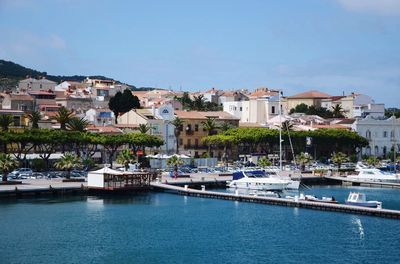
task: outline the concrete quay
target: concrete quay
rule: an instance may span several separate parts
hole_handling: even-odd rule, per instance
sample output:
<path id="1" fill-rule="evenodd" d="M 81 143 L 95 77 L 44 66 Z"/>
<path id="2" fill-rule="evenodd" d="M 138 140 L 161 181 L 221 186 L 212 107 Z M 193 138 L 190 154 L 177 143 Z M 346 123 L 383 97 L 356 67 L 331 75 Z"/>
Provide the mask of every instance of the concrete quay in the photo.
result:
<path id="1" fill-rule="evenodd" d="M 328 211 L 371 216 L 386 218 L 400 219 L 400 211 L 396 210 L 382 209 L 362 207 L 342 204 L 334 204 L 301 200 L 297 200 L 291 199 L 270 197 L 250 195 L 246 195 L 199 190 L 171 185 L 162 183 L 150 183 L 153 188 L 171 191 L 181 195 L 208 198 L 229 200 L 236 201 L 257 203 L 282 206 L 304 208 L 323 211 Z"/>

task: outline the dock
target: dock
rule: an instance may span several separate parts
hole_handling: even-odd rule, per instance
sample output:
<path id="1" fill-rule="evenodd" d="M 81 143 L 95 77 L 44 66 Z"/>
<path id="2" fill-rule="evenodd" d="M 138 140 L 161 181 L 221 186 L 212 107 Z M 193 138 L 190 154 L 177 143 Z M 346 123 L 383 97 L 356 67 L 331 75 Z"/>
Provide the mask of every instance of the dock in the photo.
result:
<path id="1" fill-rule="evenodd" d="M 364 181 L 348 179 L 349 178 L 338 176 L 325 176 L 326 179 L 339 182 L 342 184 L 347 184 L 355 186 L 362 186 L 373 187 L 392 188 L 396 188 L 400 189 L 400 183 L 381 182 L 373 181 Z"/>
<path id="2" fill-rule="evenodd" d="M 162 183 L 152 182 L 151 184 L 152 188 L 168 191 L 182 195 L 207 198 L 228 200 L 235 201 L 273 205 L 292 207 L 303 208 L 324 211 L 339 212 L 352 214 L 365 215 L 385 218 L 400 219 L 400 211 L 396 210 L 382 209 L 362 207 L 342 204 L 333 204 L 320 202 L 316 202 L 300 200 L 296 201 L 293 199 L 247 195 L 227 193 L 199 190 Z"/>
<path id="3" fill-rule="evenodd" d="M 53 180 L 42 179 L 40 180 L 23 180 L 23 184 L 11 185 L 0 185 L 0 197 L 12 197 L 35 196 L 41 195 L 76 194 L 85 194 L 87 190 L 85 182 L 63 182 L 60 180 L 51 179 Z"/>

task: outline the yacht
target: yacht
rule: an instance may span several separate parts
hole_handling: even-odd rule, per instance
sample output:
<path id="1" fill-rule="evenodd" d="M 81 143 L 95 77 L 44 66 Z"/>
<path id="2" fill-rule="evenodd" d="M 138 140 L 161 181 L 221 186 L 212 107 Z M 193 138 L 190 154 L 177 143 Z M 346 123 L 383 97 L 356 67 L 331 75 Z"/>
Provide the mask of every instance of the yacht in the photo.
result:
<path id="1" fill-rule="evenodd" d="M 265 191 L 281 191 L 286 190 L 290 182 L 287 180 L 280 179 L 275 177 L 270 177 L 262 170 L 241 170 L 233 173 L 233 180 L 229 182 L 227 186 L 230 188 L 244 189 L 248 190 Z"/>
<path id="2" fill-rule="evenodd" d="M 393 173 L 385 172 L 373 167 L 368 167 L 364 165 L 358 163 L 355 172 L 355 174 L 348 175 L 347 178 L 353 180 L 364 181 L 383 182 L 400 183 L 400 179 L 399 175 Z"/>
<path id="3" fill-rule="evenodd" d="M 363 193 L 354 192 L 350 192 L 350 193 L 345 203 L 349 205 L 362 206 L 364 207 L 377 208 L 381 209 L 382 207 L 382 202 L 376 201 L 367 201 L 366 199 L 366 195 Z"/>

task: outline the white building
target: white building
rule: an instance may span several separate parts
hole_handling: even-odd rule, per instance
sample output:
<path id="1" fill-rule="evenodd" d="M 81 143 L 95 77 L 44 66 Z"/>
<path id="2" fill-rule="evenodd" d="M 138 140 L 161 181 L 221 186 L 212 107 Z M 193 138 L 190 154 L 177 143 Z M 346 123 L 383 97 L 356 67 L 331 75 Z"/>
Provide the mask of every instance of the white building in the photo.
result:
<path id="1" fill-rule="evenodd" d="M 118 117 L 118 125 L 132 125 L 137 126 L 140 124 L 148 124 L 152 128 L 149 133 L 156 136 L 160 136 L 164 141 L 164 145 L 160 147 L 161 151 L 166 154 L 171 154 L 175 153 L 176 147 L 176 141 L 174 133 L 174 126 L 169 123 L 174 119 L 174 108 L 170 105 L 163 105 L 156 109 L 155 107 L 148 109 L 135 109 L 128 112 Z"/>
<path id="2" fill-rule="evenodd" d="M 96 126 L 114 125 L 115 121 L 115 117 L 113 112 L 108 109 L 99 109 L 91 108 L 85 112 L 85 119 L 87 120 Z"/>
<path id="3" fill-rule="evenodd" d="M 236 117 L 239 118 L 241 123 L 251 123 L 264 124 L 270 119 L 278 115 L 279 108 L 278 96 L 274 96 L 270 97 L 262 97 L 255 99 L 251 99 L 247 101 L 243 101 L 223 102 L 223 111 L 227 112 Z"/>
<path id="4" fill-rule="evenodd" d="M 393 146 L 398 153 L 400 146 L 400 120 L 393 117 L 386 119 L 380 119 L 374 118 L 370 115 L 364 118 L 356 120 L 352 125 L 352 129 L 358 133 L 361 136 L 365 137 L 369 142 L 369 146 L 362 149 L 362 155 L 371 155 L 379 157 L 387 157 L 387 154 L 392 150 Z"/>

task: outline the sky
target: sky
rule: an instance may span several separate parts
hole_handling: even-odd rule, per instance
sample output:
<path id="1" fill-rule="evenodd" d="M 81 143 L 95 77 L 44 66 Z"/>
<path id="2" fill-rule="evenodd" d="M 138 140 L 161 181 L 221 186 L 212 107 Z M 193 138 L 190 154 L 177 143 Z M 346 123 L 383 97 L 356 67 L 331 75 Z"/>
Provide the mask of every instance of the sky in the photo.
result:
<path id="1" fill-rule="evenodd" d="M 400 0 L 191 0 L 0 0 L 0 59 L 10 60 L 30 68 L 56 75 L 104 75 L 139 87 L 148 86 L 187 91 L 203 91 L 212 87 L 227 90 L 246 89 L 253 90 L 260 87 L 283 90 L 284 95 L 292 95 L 309 90 L 317 90 L 333 95 L 348 94 L 352 92 L 367 94 L 374 98 L 376 103 L 385 103 L 387 107 L 400 107 Z"/>

